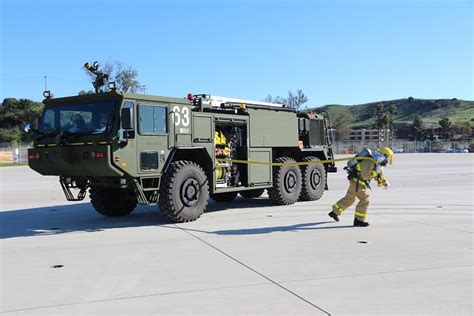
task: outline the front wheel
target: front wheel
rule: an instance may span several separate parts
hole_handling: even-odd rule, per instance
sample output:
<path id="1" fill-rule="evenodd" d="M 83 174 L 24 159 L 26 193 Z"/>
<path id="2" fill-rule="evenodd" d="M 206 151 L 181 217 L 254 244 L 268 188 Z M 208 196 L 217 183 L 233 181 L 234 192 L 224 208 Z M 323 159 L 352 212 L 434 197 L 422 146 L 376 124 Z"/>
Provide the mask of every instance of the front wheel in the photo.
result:
<path id="1" fill-rule="evenodd" d="M 287 205 L 295 203 L 298 199 L 300 195 L 301 189 L 301 171 L 299 167 L 295 165 L 291 165 L 289 166 L 277 166 L 273 167 L 273 184 L 272 188 L 268 190 L 269 197 L 275 204 L 280 205 Z M 276 163 L 292 163 L 297 162 L 293 159 L 288 157 L 281 157 L 276 159 Z"/>
<path id="2" fill-rule="evenodd" d="M 104 216 L 111 217 L 119 217 L 128 215 L 135 209 L 137 202 L 134 196 L 132 191 L 125 189 L 111 189 L 105 188 L 91 187 L 89 191 L 90 195 L 90 199 L 93 206 L 98 213 Z"/>
<path id="3" fill-rule="evenodd" d="M 198 219 L 203 213 L 207 205 L 209 196 L 209 187 L 207 177 L 201 167 L 195 163 L 190 161 L 180 160 L 172 163 L 166 173 L 164 174 L 160 188 L 160 193 L 159 204 L 162 212 L 169 221 L 176 222 L 189 222 Z"/>

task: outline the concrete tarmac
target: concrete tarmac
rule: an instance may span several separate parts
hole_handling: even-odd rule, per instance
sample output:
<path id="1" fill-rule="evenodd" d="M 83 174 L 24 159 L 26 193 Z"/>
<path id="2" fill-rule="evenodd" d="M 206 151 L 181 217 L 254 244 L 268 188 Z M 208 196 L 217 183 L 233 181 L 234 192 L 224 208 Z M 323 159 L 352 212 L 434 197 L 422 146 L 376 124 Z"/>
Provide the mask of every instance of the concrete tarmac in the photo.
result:
<path id="1" fill-rule="evenodd" d="M 320 201 L 300 202 L 290 206 L 273 206 L 265 196 L 254 200 L 237 199 L 230 203 L 210 203 L 208 211 L 196 222 L 174 225 L 165 222 L 157 207 L 140 206 L 130 216 L 123 218 L 106 218 L 97 214 L 88 201 L 72 203 L 66 202 L 56 177 L 43 177 L 26 167 L 0 168 L 1 186 L 0 241 L 0 315 L 134 315 L 138 314 L 273 315 L 399 315 L 414 314 L 445 315 L 473 315 L 473 188 L 474 162 L 472 154 L 398 154 L 394 164 L 385 170 L 392 187 L 387 191 L 373 187 L 368 219 L 370 228 L 352 227 L 354 207 L 347 210 L 338 224 L 327 216 L 331 205 L 345 194 L 347 181 L 340 162 L 338 174 L 329 174 L 329 188 Z"/>

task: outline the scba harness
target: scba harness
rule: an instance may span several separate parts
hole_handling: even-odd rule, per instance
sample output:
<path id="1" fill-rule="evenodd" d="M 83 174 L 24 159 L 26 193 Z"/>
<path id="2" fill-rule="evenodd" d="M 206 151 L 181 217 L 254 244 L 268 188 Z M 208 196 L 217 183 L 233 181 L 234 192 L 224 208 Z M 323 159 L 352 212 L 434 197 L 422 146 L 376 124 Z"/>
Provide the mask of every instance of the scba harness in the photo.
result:
<path id="1" fill-rule="evenodd" d="M 352 159 L 347 162 L 347 166 L 343 168 L 348 174 L 347 178 L 356 182 L 356 190 L 358 190 L 358 186 L 362 185 L 370 189 L 371 189 L 370 184 L 369 186 L 370 180 L 363 180 L 360 175 L 361 169 L 360 162 L 356 159 Z M 378 176 L 387 162 L 387 158 L 382 154 L 377 151 L 372 151 L 368 148 L 364 148 L 359 152 L 358 152 L 354 158 L 365 157 L 372 158 L 376 165 L 375 169 L 373 171 L 373 176 L 376 177 Z"/>

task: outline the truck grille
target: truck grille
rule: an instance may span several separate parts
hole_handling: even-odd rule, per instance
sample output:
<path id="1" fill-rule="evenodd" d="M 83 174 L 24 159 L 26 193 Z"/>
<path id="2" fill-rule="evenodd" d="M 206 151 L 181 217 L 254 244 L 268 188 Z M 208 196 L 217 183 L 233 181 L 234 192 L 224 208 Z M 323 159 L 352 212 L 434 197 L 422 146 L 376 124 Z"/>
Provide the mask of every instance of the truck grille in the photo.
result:
<path id="1" fill-rule="evenodd" d="M 309 136 L 310 144 L 311 146 L 318 145 L 325 145 L 324 128 L 323 121 L 321 120 L 310 120 L 310 132 Z"/>

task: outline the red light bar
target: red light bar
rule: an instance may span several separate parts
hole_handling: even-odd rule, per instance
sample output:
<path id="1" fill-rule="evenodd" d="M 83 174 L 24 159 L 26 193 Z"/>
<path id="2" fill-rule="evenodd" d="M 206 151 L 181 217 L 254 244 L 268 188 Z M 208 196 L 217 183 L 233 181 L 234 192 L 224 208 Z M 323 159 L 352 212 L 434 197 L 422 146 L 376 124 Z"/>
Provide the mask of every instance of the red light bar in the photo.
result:
<path id="1" fill-rule="evenodd" d="M 189 100 L 193 100 L 193 94 L 192 93 L 188 93 L 187 95 L 187 99 Z"/>
<path id="2" fill-rule="evenodd" d="M 28 155 L 28 160 L 39 160 L 40 158 L 40 154 L 38 153 L 32 153 Z"/>
<path id="3" fill-rule="evenodd" d="M 105 153 L 103 152 L 96 152 L 92 151 L 91 154 L 90 158 L 91 157 L 93 159 L 98 159 L 103 158 L 105 157 Z"/>

